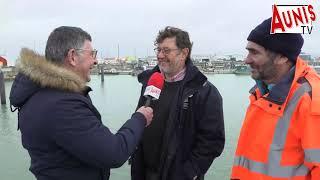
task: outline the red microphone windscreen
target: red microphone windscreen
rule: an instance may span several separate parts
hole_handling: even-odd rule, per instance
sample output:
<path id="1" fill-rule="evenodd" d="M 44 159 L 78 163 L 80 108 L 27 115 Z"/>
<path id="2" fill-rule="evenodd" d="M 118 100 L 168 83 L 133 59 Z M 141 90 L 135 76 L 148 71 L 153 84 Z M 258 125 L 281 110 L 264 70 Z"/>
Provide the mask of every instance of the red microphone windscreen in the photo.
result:
<path id="1" fill-rule="evenodd" d="M 149 79 L 147 86 L 150 86 L 151 85 L 156 87 L 160 89 L 161 90 L 162 90 L 164 83 L 164 77 L 161 73 L 157 72 L 153 73 Z"/>

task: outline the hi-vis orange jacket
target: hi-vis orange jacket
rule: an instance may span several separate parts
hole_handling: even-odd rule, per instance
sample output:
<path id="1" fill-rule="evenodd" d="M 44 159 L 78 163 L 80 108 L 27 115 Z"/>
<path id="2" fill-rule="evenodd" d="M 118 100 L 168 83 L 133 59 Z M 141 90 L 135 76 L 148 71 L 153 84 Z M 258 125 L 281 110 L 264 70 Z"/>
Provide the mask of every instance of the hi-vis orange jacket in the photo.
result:
<path id="1" fill-rule="evenodd" d="M 298 58 L 296 65 L 294 76 L 282 81 L 275 85 L 269 93 L 262 96 L 258 88 L 255 86 L 251 92 L 250 100 L 250 104 L 247 110 L 239 138 L 231 175 L 231 180 L 320 180 L 320 78 L 312 68 L 302 59 Z"/>

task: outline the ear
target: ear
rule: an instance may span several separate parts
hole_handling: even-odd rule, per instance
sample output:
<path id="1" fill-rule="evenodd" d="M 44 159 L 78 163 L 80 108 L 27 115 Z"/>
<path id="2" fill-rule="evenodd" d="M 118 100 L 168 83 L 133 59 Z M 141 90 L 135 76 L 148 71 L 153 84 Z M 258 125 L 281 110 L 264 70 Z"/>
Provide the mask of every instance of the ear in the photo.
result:
<path id="1" fill-rule="evenodd" d="M 278 56 L 277 54 L 276 60 L 274 62 L 275 64 L 279 64 L 279 65 L 283 64 L 287 64 L 289 61 L 289 59 L 287 57 L 280 54 Z"/>
<path id="2" fill-rule="evenodd" d="M 182 51 L 182 58 L 186 60 L 187 57 L 189 53 L 189 48 L 183 48 Z"/>
<path id="3" fill-rule="evenodd" d="M 78 57 L 77 53 L 75 49 L 70 49 L 68 52 L 66 57 L 65 58 L 65 63 L 70 66 L 76 66 L 77 62 L 76 64 L 77 61 L 76 61 Z"/>

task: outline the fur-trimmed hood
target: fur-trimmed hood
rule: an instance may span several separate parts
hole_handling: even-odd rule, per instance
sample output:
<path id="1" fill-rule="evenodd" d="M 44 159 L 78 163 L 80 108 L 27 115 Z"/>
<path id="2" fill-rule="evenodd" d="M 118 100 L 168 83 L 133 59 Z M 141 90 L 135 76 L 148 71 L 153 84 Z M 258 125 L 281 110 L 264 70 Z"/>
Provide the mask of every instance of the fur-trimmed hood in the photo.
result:
<path id="1" fill-rule="evenodd" d="M 24 104 L 27 99 L 42 88 L 50 88 L 65 91 L 78 93 L 83 92 L 86 88 L 86 82 L 78 75 L 74 72 L 63 67 L 57 65 L 47 60 L 46 60 L 44 56 L 40 55 L 29 49 L 23 48 L 20 53 L 20 57 L 17 65 L 19 72 L 12 86 L 10 94 L 10 101 L 13 106 L 19 107 Z"/>

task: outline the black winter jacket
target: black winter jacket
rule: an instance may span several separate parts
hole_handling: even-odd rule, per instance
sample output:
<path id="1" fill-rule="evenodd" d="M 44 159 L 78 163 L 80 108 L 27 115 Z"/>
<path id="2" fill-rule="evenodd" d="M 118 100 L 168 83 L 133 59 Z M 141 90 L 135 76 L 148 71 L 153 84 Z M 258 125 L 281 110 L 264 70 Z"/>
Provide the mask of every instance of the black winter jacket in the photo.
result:
<path id="1" fill-rule="evenodd" d="M 85 83 L 81 81 L 77 75 L 67 70 L 52 64 L 43 58 L 31 52 L 22 52 L 21 57 L 20 72 L 14 81 L 10 95 L 10 100 L 11 104 L 19 109 L 18 117 L 22 140 L 23 147 L 28 151 L 31 158 L 31 162 L 30 171 L 35 175 L 38 180 L 104 180 L 109 179 L 110 168 L 120 167 L 134 151 L 142 135 L 145 124 L 145 117 L 140 113 L 134 113 L 131 119 L 126 122 L 116 134 L 112 134 L 109 129 L 102 124 L 101 118 L 99 113 L 90 100 L 88 93 L 91 90 L 85 87 Z"/>
<path id="2" fill-rule="evenodd" d="M 193 65 L 191 61 L 187 62 L 186 75 L 179 90 L 178 96 L 173 100 L 172 109 L 176 109 L 169 116 L 167 123 L 167 128 L 164 134 L 162 153 L 160 161 L 160 174 L 161 180 L 190 180 L 196 176 L 200 179 L 204 179 L 204 176 L 215 158 L 219 156 L 223 150 L 225 141 L 224 126 L 222 102 L 222 98 L 218 91 L 197 68 Z M 132 180 L 145 180 L 145 170 L 143 162 L 143 152 L 140 144 L 131 159 L 132 166 L 131 168 Z M 143 84 L 139 101 L 138 107 L 142 106 L 146 100 L 143 95 L 149 78 L 153 72 L 159 71 L 159 67 L 144 72 L 139 75 L 138 80 Z"/>

